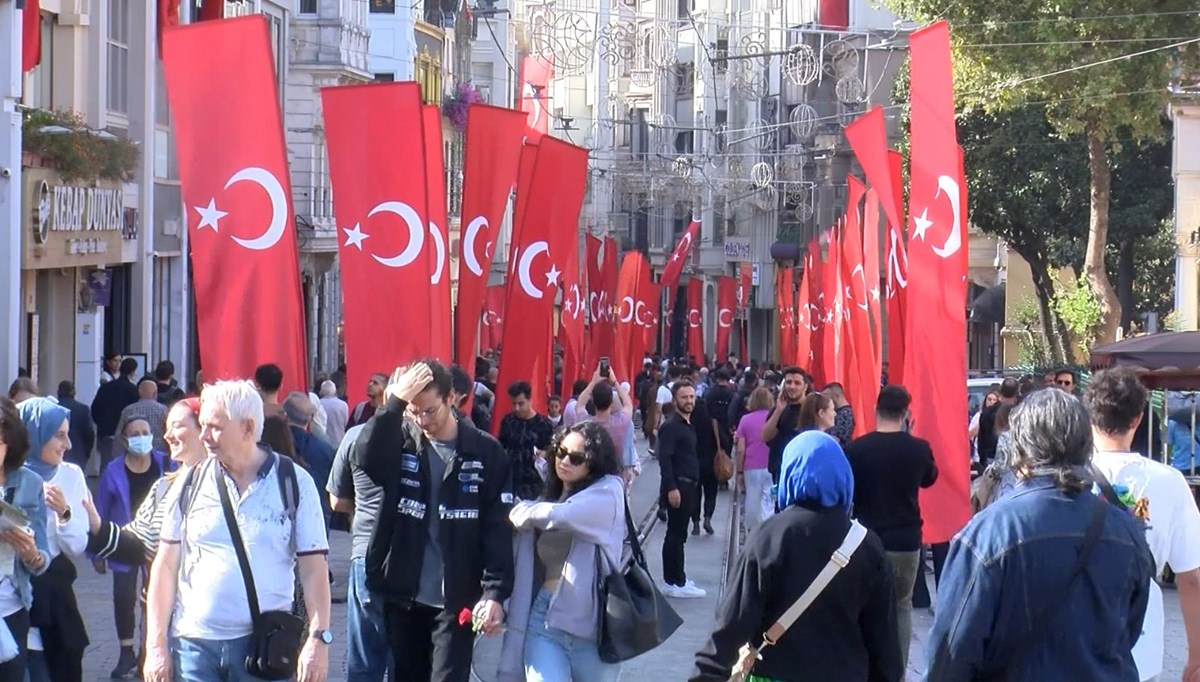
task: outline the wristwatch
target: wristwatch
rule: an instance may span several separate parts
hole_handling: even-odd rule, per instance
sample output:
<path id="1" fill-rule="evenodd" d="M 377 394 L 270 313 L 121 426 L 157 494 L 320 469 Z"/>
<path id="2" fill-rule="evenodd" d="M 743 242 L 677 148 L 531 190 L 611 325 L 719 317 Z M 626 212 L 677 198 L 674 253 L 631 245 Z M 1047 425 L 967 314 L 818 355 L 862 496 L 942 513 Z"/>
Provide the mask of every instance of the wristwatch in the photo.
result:
<path id="1" fill-rule="evenodd" d="M 317 640 L 327 645 L 332 644 L 334 640 L 334 637 L 332 631 L 328 629 L 318 630 L 311 632 L 311 638 Z"/>

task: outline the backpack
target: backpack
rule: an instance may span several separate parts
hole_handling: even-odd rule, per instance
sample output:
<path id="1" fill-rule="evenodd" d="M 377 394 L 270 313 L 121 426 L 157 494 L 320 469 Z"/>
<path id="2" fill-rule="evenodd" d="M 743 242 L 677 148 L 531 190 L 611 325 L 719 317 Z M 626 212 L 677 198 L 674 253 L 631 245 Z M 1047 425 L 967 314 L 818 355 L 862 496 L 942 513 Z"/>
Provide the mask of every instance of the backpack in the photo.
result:
<path id="1" fill-rule="evenodd" d="M 294 461 L 285 456 L 273 453 L 277 458 L 276 472 L 280 493 L 288 519 L 292 522 L 292 532 L 294 537 L 297 504 L 300 492 Z M 202 464 L 189 470 L 182 485 L 179 503 L 184 516 L 189 512 L 194 501 L 195 488 L 194 483 L 197 477 L 197 472 L 201 470 L 206 474 L 211 467 L 212 459 L 206 459 Z"/>

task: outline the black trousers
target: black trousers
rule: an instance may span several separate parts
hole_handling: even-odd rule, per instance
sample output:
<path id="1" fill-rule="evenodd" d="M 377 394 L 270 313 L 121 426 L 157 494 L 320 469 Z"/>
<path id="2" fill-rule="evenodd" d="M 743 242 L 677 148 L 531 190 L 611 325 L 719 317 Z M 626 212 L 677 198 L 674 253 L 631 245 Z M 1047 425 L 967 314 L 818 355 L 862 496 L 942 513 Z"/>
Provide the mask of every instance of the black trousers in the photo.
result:
<path id="1" fill-rule="evenodd" d="M 29 614 L 27 610 L 21 609 L 3 619 L 18 645 L 19 652 L 16 658 L 0 664 L 0 681 L 24 682 L 26 674 L 28 659 L 27 647 L 28 632 L 30 628 Z"/>
<path id="2" fill-rule="evenodd" d="M 139 600 L 138 581 L 140 570 L 136 569 L 131 571 L 112 571 L 113 585 L 114 616 L 117 634 L 119 641 L 135 640 L 136 634 L 136 614 Z"/>
<path id="3" fill-rule="evenodd" d="M 699 524 L 702 510 L 704 518 L 711 519 L 715 512 L 718 490 L 718 483 L 714 472 L 712 459 L 706 461 L 702 459 L 700 463 L 700 477 L 698 482 L 697 501 L 693 508 L 692 521 Z"/>
<path id="4" fill-rule="evenodd" d="M 410 682 L 470 682 L 473 646 L 475 636 L 470 625 L 459 626 L 458 615 L 445 610 L 418 604 L 407 605 L 388 602 L 384 605 L 386 629 L 395 666 L 394 679 Z"/>
<path id="5" fill-rule="evenodd" d="M 680 587 L 686 583 L 685 560 L 685 552 L 684 548 L 687 538 L 690 520 L 697 505 L 697 482 L 686 479 L 678 479 L 678 487 L 681 502 L 678 508 L 666 504 L 667 518 L 667 525 L 662 548 L 663 582 Z"/>

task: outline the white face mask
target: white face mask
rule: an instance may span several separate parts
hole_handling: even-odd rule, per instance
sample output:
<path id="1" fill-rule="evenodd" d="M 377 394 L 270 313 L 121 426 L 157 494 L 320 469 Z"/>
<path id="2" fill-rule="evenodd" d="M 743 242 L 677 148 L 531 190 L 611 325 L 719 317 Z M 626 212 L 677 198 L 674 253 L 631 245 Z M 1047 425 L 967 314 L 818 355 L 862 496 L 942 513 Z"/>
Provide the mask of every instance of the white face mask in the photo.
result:
<path id="1" fill-rule="evenodd" d="M 150 454 L 152 447 L 152 436 L 148 435 L 131 436 L 127 439 L 128 443 L 128 451 L 132 454 L 139 456 L 146 456 Z"/>

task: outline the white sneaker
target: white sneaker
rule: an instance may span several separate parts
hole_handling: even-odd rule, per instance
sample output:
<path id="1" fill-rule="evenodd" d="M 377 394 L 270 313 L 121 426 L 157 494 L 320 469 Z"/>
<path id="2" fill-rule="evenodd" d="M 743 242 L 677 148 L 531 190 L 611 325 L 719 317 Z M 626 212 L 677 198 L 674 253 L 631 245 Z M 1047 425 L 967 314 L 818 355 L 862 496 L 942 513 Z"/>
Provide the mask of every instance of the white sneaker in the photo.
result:
<path id="1" fill-rule="evenodd" d="M 685 599 L 698 599 L 706 597 L 706 591 L 699 587 L 692 581 L 688 579 L 684 586 L 676 587 L 676 598 Z"/>
<path id="2" fill-rule="evenodd" d="M 660 591 L 665 597 L 672 598 L 682 598 L 681 591 L 685 588 L 666 583 L 660 585 Z"/>

